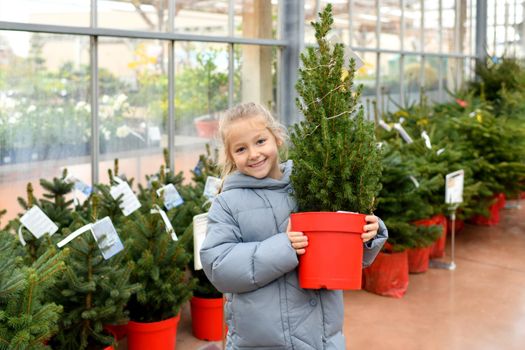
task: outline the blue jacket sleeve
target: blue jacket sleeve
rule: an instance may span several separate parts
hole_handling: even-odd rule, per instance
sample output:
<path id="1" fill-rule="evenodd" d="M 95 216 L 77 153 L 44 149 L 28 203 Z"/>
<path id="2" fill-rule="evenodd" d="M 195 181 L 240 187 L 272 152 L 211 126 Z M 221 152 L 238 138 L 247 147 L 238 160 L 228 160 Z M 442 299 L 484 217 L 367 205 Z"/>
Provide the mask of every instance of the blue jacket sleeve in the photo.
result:
<path id="1" fill-rule="evenodd" d="M 239 227 L 226 204 L 221 197 L 216 197 L 208 214 L 208 225 L 207 234 L 200 252 L 201 261 L 204 271 L 208 278 L 219 291 L 227 293 L 239 293 L 252 291 L 264 286 L 297 267 L 298 260 L 295 250 L 293 249 L 286 233 L 278 233 L 260 242 L 243 242 Z"/>
<path id="2" fill-rule="evenodd" d="M 388 238 L 388 231 L 384 222 L 380 219 L 378 219 L 379 227 L 377 235 L 371 240 L 365 243 L 364 242 L 363 260 L 362 267 L 367 267 L 371 265 L 380 251 L 384 244 Z"/>

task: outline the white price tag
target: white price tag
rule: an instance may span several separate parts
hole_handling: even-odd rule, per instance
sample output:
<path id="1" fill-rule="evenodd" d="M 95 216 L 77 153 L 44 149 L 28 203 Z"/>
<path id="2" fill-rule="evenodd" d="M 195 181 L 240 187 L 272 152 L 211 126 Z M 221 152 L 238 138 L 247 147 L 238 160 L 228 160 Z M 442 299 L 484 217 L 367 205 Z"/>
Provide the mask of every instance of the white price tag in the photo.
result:
<path id="1" fill-rule="evenodd" d="M 380 119 L 378 123 L 379 125 L 380 126 L 385 130 L 389 132 L 393 129 L 385 122 L 381 119 Z"/>
<path id="2" fill-rule="evenodd" d="M 55 223 L 51 221 L 47 215 L 37 206 L 34 206 L 29 210 L 20 218 L 20 222 L 38 239 L 42 237 L 45 233 L 49 233 L 49 235 L 53 235 L 58 229 L 58 227 Z M 19 235 L 22 241 L 21 235 L 21 231 L 19 229 Z M 25 242 L 21 243 L 25 245 Z"/>
<path id="3" fill-rule="evenodd" d="M 445 199 L 445 203 L 449 204 L 453 204 L 462 203 L 463 201 L 464 176 L 464 170 L 459 170 L 452 173 L 446 175 L 446 184 Z"/>
<path id="4" fill-rule="evenodd" d="M 156 192 L 159 197 L 163 195 L 164 203 L 164 204 L 167 210 L 177 207 L 183 204 L 185 202 L 184 201 L 173 184 L 169 184 L 157 190 Z"/>
<path id="5" fill-rule="evenodd" d="M 112 187 L 110 191 L 111 196 L 115 199 L 122 195 L 120 207 L 126 217 L 139 208 L 141 205 L 139 201 L 131 189 L 128 183 L 122 181 L 117 185 Z"/>
<path id="6" fill-rule="evenodd" d="M 164 211 L 157 205 L 155 205 L 155 208 L 150 210 L 150 213 L 154 214 L 156 213 L 160 214 L 165 224 L 167 233 L 170 234 L 173 241 L 177 241 L 179 239 L 178 238 L 168 217 L 165 211 Z"/>
<path id="7" fill-rule="evenodd" d="M 109 259 L 116 254 L 124 249 L 123 245 L 110 218 L 106 217 L 92 225 L 91 230 L 94 237 L 105 260 Z"/>
<path id="8" fill-rule="evenodd" d="M 208 198 L 213 198 L 218 194 L 220 186 L 222 181 L 220 178 L 210 176 L 208 177 L 207 177 L 203 194 Z"/>
<path id="9" fill-rule="evenodd" d="M 194 270 L 202 270 L 202 265 L 200 257 L 200 250 L 201 248 L 207 233 L 208 213 L 203 213 L 205 214 L 200 214 L 193 217 L 193 234 L 194 256 Z"/>
<path id="10" fill-rule="evenodd" d="M 394 129 L 396 129 L 404 140 L 408 143 L 413 143 L 413 141 L 406 131 L 401 125 L 400 123 L 395 123 L 394 125 Z"/>
<path id="11" fill-rule="evenodd" d="M 428 149 L 430 149 L 432 148 L 431 143 L 429 136 L 426 132 L 427 131 L 422 131 L 421 135 L 424 140 L 425 140 L 425 144 Z"/>

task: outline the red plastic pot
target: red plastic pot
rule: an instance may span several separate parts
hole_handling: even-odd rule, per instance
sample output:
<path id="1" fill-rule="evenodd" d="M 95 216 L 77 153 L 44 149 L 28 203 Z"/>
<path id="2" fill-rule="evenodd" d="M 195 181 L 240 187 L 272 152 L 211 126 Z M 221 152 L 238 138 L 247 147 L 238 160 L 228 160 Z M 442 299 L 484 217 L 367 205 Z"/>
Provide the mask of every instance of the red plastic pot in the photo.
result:
<path id="1" fill-rule="evenodd" d="M 407 250 L 396 253 L 390 253 L 380 252 L 371 266 L 363 269 L 364 281 L 364 290 L 380 295 L 397 298 L 401 298 L 407 291 L 409 282 L 408 257 Z"/>
<path id="2" fill-rule="evenodd" d="M 209 341 L 215 341 L 222 340 L 226 332 L 223 333 L 223 298 L 217 298 L 209 299 L 205 298 L 194 297 L 190 300 L 192 323 L 192 331 L 194 336 L 199 339 Z"/>
<path id="3" fill-rule="evenodd" d="M 125 337 L 127 335 L 127 331 L 128 323 L 124 324 L 110 324 L 104 325 L 104 329 L 113 334 L 116 340 L 118 341 Z"/>
<path id="4" fill-rule="evenodd" d="M 495 201 L 489 208 L 489 218 L 481 215 L 477 215 L 473 216 L 470 220 L 474 225 L 492 226 L 498 224 L 500 220 L 499 210 L 505 206 L 505 198 L 504 194 L 500 193 L 494 195 Z"/>
<path id="5" fill-rule="evenodd" d="M 418 248 L 411 248 L 407 250 L 408 258 L 408 265 L 409 273 L 422 273 L 427 271 L 429 266 L 429 258 L 430 254 L 431 246 L 426 247 Z"/>
<path id="6" fill-rule="evenodd" d="M 363 246 L 361 235 L 366 222 L 364 214 L 325 212 L 305 212 L 291 215 L 291 226 L 293 231 L 303 232 L 308 238 L 308 246 L 305 254 L 299 256 L 299 283 L 302 289 L 319 289 L 323 288 L 330 289 L 355 290 L 361 289 Z"/>
<path id="7" fill-rule="evenodd" d="M 442 227 L 442 234 L 438 240 L 431 246 L 430 253 L 430 259 L 441 258 L 444 256 L 446 244 L 447 232 L 447 218 L 443 215 L 439 214 L 434 217 L 436 223 Z"/>
<path id="8" fill-rule="evenodd" d="M 180 314 L 175 317 L 157 322 L 145 323 L 130 321 L 128 324 L 128 350 L 171 350 L 175 349 L 176 341 L 177 326 L 180 319 Z"/>

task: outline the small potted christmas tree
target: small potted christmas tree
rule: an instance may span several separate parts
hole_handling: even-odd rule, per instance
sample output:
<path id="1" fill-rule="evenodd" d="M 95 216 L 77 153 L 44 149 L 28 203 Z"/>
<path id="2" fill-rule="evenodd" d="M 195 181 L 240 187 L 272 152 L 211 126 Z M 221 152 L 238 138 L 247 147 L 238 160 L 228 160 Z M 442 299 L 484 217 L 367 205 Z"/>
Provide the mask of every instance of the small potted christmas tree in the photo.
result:
<path id="1" fill-rule="evenodd" d="M 301 56 L 303 66 L 299 71 L 300 77 L 295 87 L 300 97 L 295 101 L 306 119 L 295 125 L 291 133 L 291 159 L 295 162 L 291 178 L 299 208 L 310 213 L 293 214 L 291 218 L 293 231 L 303 231 L 307 235 L 309 244 L 306 254 L 299 256 L 299 277 L 301 288 L 360 289 L 363 248 L 363 243 L 360 236 L 366 223 L 364 214 L 333 213 L 337 210 L 371 214 L 376 204 L 375 199 L 380 189 L 381 163 L 381 153 L 376 143 L 373 123 L 365 120 L 363 107 L 359 105 L 361 88 L 354 89 L 355 61 L 345 62 L 343 44 L 331 45 L 327 39 L 333 21 L 330 3 L 320 15 L 320 21 L 313 24 L 318 47 L 310 47 Z"/>

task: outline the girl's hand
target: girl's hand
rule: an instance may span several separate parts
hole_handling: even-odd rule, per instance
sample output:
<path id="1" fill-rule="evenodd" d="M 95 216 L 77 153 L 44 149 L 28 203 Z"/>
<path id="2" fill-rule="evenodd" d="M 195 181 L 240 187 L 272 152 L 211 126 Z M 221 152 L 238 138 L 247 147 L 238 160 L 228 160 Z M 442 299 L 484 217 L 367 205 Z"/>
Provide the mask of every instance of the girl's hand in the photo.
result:
<path id="1" fill-rule="evenodd" d="M 305 253 L 305 247 L 309 246 L 308 245 L 307 236 L 305 236 L 303 232 L 291 231 L 291 222 L 289 221 L 287 229 L 287 234 L 292 246 L 295 250 L 297 255 L 301 255 Z"/>
<path id="2" fill-rule="evenodd" d="M 365 221 L 368 223 L 363 228 L 364 232 L 361 236 L 361 237 L 364 243 L 372 239 L 377 235 L 379 227 L 378 220 L 379 219 L 375 216 L 373 215 L 369 215 L 365 217 Z"/>

